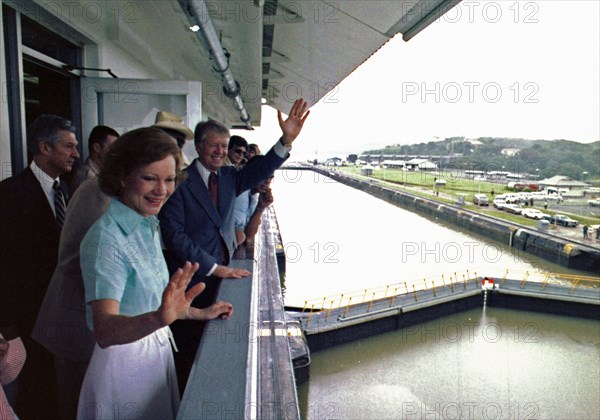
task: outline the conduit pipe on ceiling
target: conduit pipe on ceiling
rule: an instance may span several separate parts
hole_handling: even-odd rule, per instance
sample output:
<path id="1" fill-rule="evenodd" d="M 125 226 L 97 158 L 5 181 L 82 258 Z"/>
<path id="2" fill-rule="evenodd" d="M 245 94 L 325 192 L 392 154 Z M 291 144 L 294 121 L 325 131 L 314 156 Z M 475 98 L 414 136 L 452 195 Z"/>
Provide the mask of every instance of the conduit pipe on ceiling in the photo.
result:
<path id="1" fill-rule="evenodd" d="M 196 33 L 200 40 L 208 51 L 213 62 L 213 69 L 221 74 L 224 94 L 233 100 L 234 106 L 240 113 L 240 119 L 245 124 L 248 129 L 252 129 L 250 122 L 250 117 L 246 109 L 240 94 L 240 85 L 234 78 L 229 65 L 229 55 L 225 51 L 220 41 L 218 34 L 211 18 L 204 0 L 190 0 L 189 5 L 189 11 L 199 28 Z"/>

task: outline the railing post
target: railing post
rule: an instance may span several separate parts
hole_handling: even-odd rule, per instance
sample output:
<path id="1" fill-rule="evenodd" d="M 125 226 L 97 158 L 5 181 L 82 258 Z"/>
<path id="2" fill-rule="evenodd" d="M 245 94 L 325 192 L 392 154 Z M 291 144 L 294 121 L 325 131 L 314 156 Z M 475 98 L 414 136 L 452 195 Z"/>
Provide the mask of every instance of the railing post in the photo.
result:
<path id="1" fill-rule="evenodd" d="M 326 319 L 327 322 L 328 320 L 329 319 L 333 304 L 333 300 L 330 301 L 330 306 L 327 312 Z"/>
<path id="2" fill-rule="evenodd" d="M 368 307 L 368 311 L 366 312 L 370 312 L 375 296 L 375 292 L 373 292 L 371 301 L 370 302 Z"/>
<path id="3" fill-rule="evenodd" d="M 522 289 L 525 286 L 527 279 L 529 275 L 529 273 L 527 270 L 524 278 L 520 286 Z"/>
<path id="4" fill-rule="evenodd" d="M 436 296 L 436 290 L 434 282 L 434 280 L 432 280 L 432 284 L 433 294 L 435 298 Z"/>
<path id="5" fill-rule="evenodd" d="M 545 276 L 544 280 L 542 284 L 542 291 L 546 286 L 550 277 L 550 273 L 547 272 Z"/>
<path id="6" fill-rule="evenodd" d="M 509 271 L 510 270 L 506 269 L 503 277 L 501 281 L 501 285 L 503 285 L 505 281 Z"/>
<path id="7" fill-rule="evenodd" d="M 572 294 L 574 290 L 577 286 L 579 282 L 580 278 L 576 277 L 574 280 L 573 285 L 569 292 L 569 294 Z"/>
<path id="8" fill-rule="evenodd" d="M 395 288 L 394 291 L 394 295 L 393 295 L 391 300 L 390 307 L 392 307 L 394 303 L 395 299 L 397 295 L 397 288 Z"/>
<path id="9" fill-rule="evenodd" d="M 348 305 L 347 305 L 344 313 L 344 317 L 346 317 L 349 310 L 349 308 L 351 304 L 352 296 L 349 298 Z"/>
<path id="10" fill-rule="evenodd" d="M 312 316 L 312 315 L 314 307 L 314 304 L 311 305 L 311 311 L 310 309 L 309 315 L 307 319 L 307 326 L 310 321 Z"/>

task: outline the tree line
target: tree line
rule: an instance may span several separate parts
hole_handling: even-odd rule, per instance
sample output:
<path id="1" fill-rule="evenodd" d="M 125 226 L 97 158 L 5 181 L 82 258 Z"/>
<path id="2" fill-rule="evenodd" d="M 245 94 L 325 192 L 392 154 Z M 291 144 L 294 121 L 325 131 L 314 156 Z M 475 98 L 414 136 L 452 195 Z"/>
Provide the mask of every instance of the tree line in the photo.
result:
<path id="1" fill-rule="evenodd" d="M 500 171 L 536 175 L 541 179 L 547 178 L 557 175 L 564 175 L 576 180 L 595 181 L 600 180 L 600 141 L 586 144 L 565 140 L 533 140 L 486 137 L 468 140 L 463 137 L 451 137 L 443 140 L 407 145 L 390 145 L 383 148 L 364 151 L 362 155 L 392 155 L 402 160 L 403 156 L 416 155 L 426 158 L 430 156 L 439 156 L 443 157 L 440 163 L 448 167 L 467 170 Z"/>

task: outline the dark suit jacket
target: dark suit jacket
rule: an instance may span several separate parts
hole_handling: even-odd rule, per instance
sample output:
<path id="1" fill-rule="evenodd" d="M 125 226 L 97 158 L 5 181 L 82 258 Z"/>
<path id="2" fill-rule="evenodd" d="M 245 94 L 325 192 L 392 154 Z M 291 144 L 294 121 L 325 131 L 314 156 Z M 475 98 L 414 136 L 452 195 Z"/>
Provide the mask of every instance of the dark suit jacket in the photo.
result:
<path id="1" fill-rule="evenodd" d="M 29 167 L 18 175 L 0 182 L 0 330 L 7 339 L 17 336 L 29 336 L 57 261 L 60 230 L 51 207 L 39 182 Z M 64 194 L 68 197 L 66 182 L 61 182 Z"/>
<path id="2" fill-rule="evenodd" d="M 271 149 L 263 159 L 238 171 L 233 167 L 221 167 L 218 172 L 218 184 L 219 208 L 217 212 L 212 202 L 207 187 L 196 167 L 196 160 L 187 169 L 187 178 L 176 190 L 163 207 L 159 215 L 162 237 L 167 250 L 166 255 L 170 273 L 183 265 L 185 261 L 198 262 L 200 267 L 191 284 L 205 280 L 206 273 L 217 263 L 221 264 L 222 254 L 221 240 L 227 245 L 228 251 L 227 260 L 229 260 L 235 249 L 235 233 L 233 215 L 234 202 L 237 195 L 246 190 L 253 188 L 269 177 L 286 160 L 281 158 Z"/>

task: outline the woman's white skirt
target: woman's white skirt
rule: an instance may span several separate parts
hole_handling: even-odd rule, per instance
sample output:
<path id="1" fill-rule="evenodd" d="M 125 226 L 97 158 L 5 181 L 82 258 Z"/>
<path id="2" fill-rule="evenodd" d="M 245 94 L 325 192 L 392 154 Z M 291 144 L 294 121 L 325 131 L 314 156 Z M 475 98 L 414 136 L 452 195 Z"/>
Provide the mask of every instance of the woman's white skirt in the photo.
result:
<path id="1" fill-rule="evenodd" d="M 133 343 L 111 346 L 103 350 L 96 344 L 80 393 L 77 419 L 175 419 L 180 400 L 170 340 L 170 329 L 165 327 Z"/>

